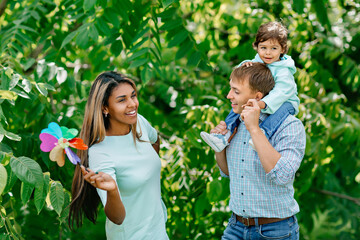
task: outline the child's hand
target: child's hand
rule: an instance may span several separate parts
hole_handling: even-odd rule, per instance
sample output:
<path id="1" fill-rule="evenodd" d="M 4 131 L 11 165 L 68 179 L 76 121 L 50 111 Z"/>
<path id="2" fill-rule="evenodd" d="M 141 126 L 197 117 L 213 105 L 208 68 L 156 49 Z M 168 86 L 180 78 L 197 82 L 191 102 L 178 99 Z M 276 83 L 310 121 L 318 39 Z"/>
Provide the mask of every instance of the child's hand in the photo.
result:
<path id="1" fill-rule="evenodd" d="M 228 131 L 226 127 L 227 127 L 225 122 L 223 121 L 221 121 L 215 128 L 210 131 L 210 133 L 213 133 L 225 135 L 227 132 Z"/>
<path id="2" fill-rule="evenodd" d="M 256 100 L 258 105 L 259 105 L 260 109 L 264 109 L 266 105 L 265 102 L 261 101 L 263 100 L 258 100 L 254 99 Z M 246 106 L 250 106 L 250 107 L 254 105 L 250 104 L 250 102 L 245 103 L 247 104 L 242 105 L 243 110 Z"/>
<path id="3" fill-rule="evenodd" d="M 248 62 L 242 63 L 247 67 L 249 67 L 253 65 L 254 64 L 250 61 Z"/>

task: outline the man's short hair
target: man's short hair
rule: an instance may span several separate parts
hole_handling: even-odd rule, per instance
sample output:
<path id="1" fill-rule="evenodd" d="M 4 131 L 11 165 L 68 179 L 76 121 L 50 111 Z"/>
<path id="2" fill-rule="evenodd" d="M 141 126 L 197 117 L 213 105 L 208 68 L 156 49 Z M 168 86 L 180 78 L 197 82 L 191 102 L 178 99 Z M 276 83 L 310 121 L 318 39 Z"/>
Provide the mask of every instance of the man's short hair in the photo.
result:
<path id="1" fill-rule="evenodd" d="M 234 69 L 230 76 L 230 80 L 234 82 L 242 82 L 247 79 L 249 80 L 249 85 L 251 90 L 255 92 L 259 91 L 260 92 L 265 96 L 272 90 L 275 84 L 275 82 L 271 72 L 269 68 L 263 63 L 254 62 L 251 64 L 253 65 L 248 67 L 243 64 L 243 65 Z"/>

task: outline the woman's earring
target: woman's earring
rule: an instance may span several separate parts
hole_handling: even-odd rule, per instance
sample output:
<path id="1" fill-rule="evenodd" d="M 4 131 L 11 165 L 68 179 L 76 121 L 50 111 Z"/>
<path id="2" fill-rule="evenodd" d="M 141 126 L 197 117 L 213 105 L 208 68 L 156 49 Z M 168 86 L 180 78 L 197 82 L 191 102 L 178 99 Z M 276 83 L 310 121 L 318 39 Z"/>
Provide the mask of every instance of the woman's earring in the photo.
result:
<path id="1" fill-rule="evenodd" d="M 108 113 L 104 113 L 106 119 L 108 117 Z"/>

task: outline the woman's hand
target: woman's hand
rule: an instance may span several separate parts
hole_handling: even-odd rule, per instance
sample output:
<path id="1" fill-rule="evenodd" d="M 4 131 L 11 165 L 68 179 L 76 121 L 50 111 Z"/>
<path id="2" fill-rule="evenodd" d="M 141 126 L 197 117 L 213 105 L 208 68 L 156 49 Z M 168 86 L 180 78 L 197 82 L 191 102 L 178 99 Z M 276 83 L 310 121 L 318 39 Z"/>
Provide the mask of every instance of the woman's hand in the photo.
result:
<path id="1" fill-rule="evenodd" d="M 109 175 L 103 172 L 94 172 L 90 169 L 85 169 L 84 165 L 83 167 L 82 165 L 81 168 L 84 178 L 84 180 L 88 182 L 93 186 L 100 189 L 107 191 L 112 191 L 117 190 L 117 186 L 115 180 Z"/>

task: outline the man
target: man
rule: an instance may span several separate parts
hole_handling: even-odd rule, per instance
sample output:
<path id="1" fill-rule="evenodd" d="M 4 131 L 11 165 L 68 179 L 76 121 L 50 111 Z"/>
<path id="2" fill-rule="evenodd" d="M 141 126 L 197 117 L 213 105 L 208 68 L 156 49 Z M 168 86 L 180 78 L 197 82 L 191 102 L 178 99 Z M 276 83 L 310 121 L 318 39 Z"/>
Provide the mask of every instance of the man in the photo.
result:
<path id="1" fill-rule="evenodd" d="M 300 120 L 291 115 L 284 120 L 272 137 L 268 140 L 258 125 L 269 115 L 262 113 L 257 102 L 269 92 L 274 86 L 274 81 L 270 71 L 264 64 L 254 62 L 252 67 L 242 66 L 234 70 L 230 77 L 230 91 L 227 97 L 230 101 L 234 112 L 240 114 L 240 123 L 233 135 L 229 146 L 224 150 L 215 154 L 216 160 L 223 176 L 230 178 L 230 201 L 229 206 L 233 213 L 221 239 L 299 239 L 299 227 L 295 215 L 299 211 L 299 207 L 294 197 L 293 180 L 304 155 L 306 140 L 304 127 Z M 221 121 L 211 132 L 223 134 L 227 132 L 225 122 Z M 248 144 L 251 137 L 256 150 Z"/>

